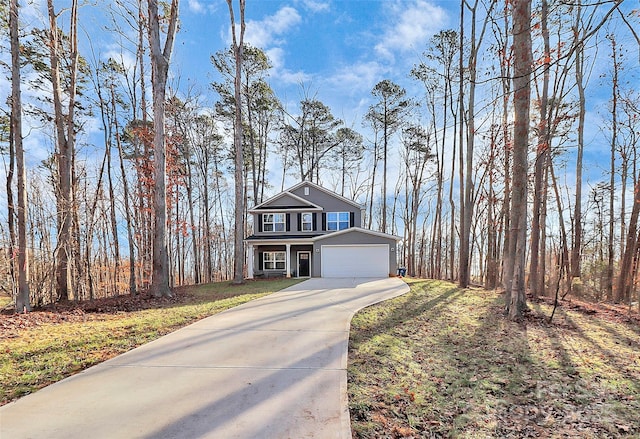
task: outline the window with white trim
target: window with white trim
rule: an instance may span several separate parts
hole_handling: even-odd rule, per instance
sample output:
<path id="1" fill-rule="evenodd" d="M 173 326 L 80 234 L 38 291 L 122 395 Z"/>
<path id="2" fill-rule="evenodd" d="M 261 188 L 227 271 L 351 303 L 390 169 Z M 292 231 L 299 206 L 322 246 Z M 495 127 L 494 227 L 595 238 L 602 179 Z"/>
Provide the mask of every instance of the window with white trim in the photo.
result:
<path id="1" fill-rule="evenodd" d="M 286 215 L 283 213 L 274 213 L 272 214 L 263 214 L 262 219 L 263 222 L 262 229 L 265 232 L 281 232 L 285 231 L 286 227 Z"/>
<path id="2" fill-rule="evenodd" d="M 326 230 L 331 231 L 343 230 L 349 228 L 350 224 L 350 212 L 328 212 L 326 216 Z"/>
<path id="3" fill-rule="evenodd" d="M 263 252 L 263 270 L 280 270 L 285 269 L 286 263 L 286 256 L 285 252 Z"/>
<path id="4" fill-rule="evenodd" d="M 301 230 L 304 231 L 313 231 L 313 214 L 311 213 L 302 213 L 301 216 Z"/>

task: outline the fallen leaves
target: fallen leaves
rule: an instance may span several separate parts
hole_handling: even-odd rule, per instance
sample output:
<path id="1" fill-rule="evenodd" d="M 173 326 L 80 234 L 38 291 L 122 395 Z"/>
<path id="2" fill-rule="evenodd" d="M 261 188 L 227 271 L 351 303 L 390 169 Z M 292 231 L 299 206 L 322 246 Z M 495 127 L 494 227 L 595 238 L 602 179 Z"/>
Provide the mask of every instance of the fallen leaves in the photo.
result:
<path id="1" fill-rule="evenodd" d="M 366 337 L 359 332 L 357 316 L 352 323 L 349 364 L 349 401 L 362 408 L 367 400 L 377 402 L 351 419 L 355 438 L 420 437 L 484 437 L 519 438 L 549 437 L 570 438 L 640 437 L 640 331 L 635 316 L 624 315 L 619 308 L 573 305 L 561 308 L 552 322 L 548 322 L 549 306 L 541 302 L 534 302 L 525 325 L 516 325 L 503 319 L 501 296 L 470 289 L 461 294 L 452 291 L 453 285 L 435 281 L 414 281 L 420 285 L 401 301 L 388 301 L 374 307 L 373 314 L 396 316 L 396 324 L 380 326 L 367 314 Z M 359 361 L 362 350 L 368 353 L 367 361 Z"/>

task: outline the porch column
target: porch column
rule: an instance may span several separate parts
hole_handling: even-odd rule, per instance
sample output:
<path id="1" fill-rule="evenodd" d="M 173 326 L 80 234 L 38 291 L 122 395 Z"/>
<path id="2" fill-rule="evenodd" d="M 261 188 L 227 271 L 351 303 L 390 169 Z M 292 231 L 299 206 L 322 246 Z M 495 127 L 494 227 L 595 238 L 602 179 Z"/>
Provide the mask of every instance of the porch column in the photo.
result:
<path id="1" fill-rule="evenodd" d="M 286 244 L 286 277 L 289 278 L 291 277 L 290 258 L 290 249 L 291 245 L 290 244 Z"/>
<path id="2" fill-rule="evenodd" d="M 247 279 L 253 279 L 254 277 L 254 248 L 252 244 L 248 244 L 247 247 Z"/>

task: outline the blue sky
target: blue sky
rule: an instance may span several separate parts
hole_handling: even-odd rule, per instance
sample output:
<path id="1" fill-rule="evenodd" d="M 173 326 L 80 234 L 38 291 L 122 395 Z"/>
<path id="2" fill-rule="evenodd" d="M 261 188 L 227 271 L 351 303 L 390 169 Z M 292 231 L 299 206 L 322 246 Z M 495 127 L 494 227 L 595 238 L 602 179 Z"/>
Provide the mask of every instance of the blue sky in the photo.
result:
<path id="1" fill-rule="evenodd" d="M 414 87 L 416 96 L 421 93 L 419 85 L 408 78 L 408 73 L 426 47 L 429 39 L 440 30 L 456 25 L 458 3 L 454 1 L 396 0 L 247 0 L 245 41 L 266 51 L 273 65 L 269 80 L 278 97 L 288 109 L 293 111 L 305 92 L 329 106 L 335 116 L 357 130 L 362 131 L 361 118 L 372 103 L 371 90 L 378 81 L 390 79 L 408 88 Z M 180 0 L 180 30 L 177 35 L 173 52 L 169 85 L 185 93 L 191 86 L 202 95 L 200 101 L 212 106 L 217 97 L 208 85 L 214 80 L 215 72 L 210 60 L 212 54 L 229 47 L 231 40 L 229 15 L 226 0 Z M 88 0 L 79 7 L 80 53 L 93 65 L 98 60 L 124 57 L 132 66 L 134 55 L 130 48 L 122 51 L 122 36 L 109 30 L 113 25 L 109 17 L 109 6 L 115 6 L 115 0 Z M 52 129 L 25 117 L 26 130 L 25 147 L 28 166 L 38 173 L 37 166 L 54 150 Z M 96 109 L 94 117 L 83 121 L 84 132 L 78 139 L 83 146 L 77 152 L 89 161 L 102 154 L 103 136 Z M 21 24 L 25 31 L 33 27 L 47 28 L 46 0 L 21 0 Z M 60 25 L 67 31 L 70 0 L 54 0 L 54 7 L 60 12 Z M 24 86 L 23 101 L 27 104 L 43 93 Z M 9 80 L 0 82 L 0 96 L 8 96 L 10 92 Z M 26 69 L 22 74 L 25 86 L 35 75 Z M 133 42 L 136 38 L 131 29 L 123 26 L 124 31 Z M 0 60 L 8 62 L 7 52 L 0 54 Z M 274 174 L 279 174 L 280 164 L 274 163 Z M 126 3 L 136 4 L 134 0 L 122 0 Z"/>
<path id="2" fill-rule="evenodd" d="M 422 0 L 385 1 L 355 0 L 332 0 L 328 1 L 308 0 L 280 1 L 276 0 L 256 1 L 248 0 L 246 12 L 246 41 L 266 51 L 274 67 L 269 81 L 283 102 L 294 103 L 301 99 L 301 83 L 321 101 L 330 106 L 336 116 L 347 119 L 360 118 L 367 108 L 371 89 L 380 80 L 388 78 L 398 82 L 408 82 L 408 72 L 425 48 L 428 40 L 440 30 L 455 24 L 454 11 L 447 8 L 458 8 L 455 2 L 430 2 Z M 229 45 L 230 28 L 228 9 L 223 0 L 183 0 L 181 7 L 181 29 L 176 42 L 173 72 L 181 77 L 181 82 L 192 81 L 201 84 L 213 75 L 208 56 Z"/>
<path id="3" fill-rule="evenodd" d="M 278 96 L 288 109 L 293 110 L 303 96 L 302 85 L 309 94 L 329 106 L 334 115 L 356 130 L 364 131 L 360 121 L 373 101 L 370 92 L 376 83 L 384 79 L 390 79 L 406 88 L 409 96 L 419 98 L 423 95 L 423 87 L 408 77 L 409 71 L 419 61 L 432 36 L 443 29 L 457 28 L 460 1 L 451 0 L 248 0 L 246 12 L 247 29 L 246 41 L 266 51 L 274 67 L 268 80 Z M 229 15 L 226 0 L 181 0 L 180 11 L 181 28 L 177 36 L 172 60 L 170 85 L 184 91 L 193 85 L 206 104 L 212 104 L 217 98 L 209 86 L 215 75 L 209 56 L 230 45 Z M 607 129 L 603 128 L 610 87 L 607 82 L 610 68 L 607 45 L 601 37 L 588 90 L 588 125 L 586 158 L 592 163 L 589 179 L 598 180 L 607 166 Z M 89 58 L 89 39 L 98 58 L 105 59 L 120 50 L 117 34 L 105 31 L 107 3 L 103 0 L 91 0 L 79 9 L 82 55 Z M 34 130 L 26 140 L 28 160 L 31 164 L 38 163 L 53 149 L 49 130 Z M 33 26 L 43 26 L 46 21 L 45 0 L 23 0 L 22 21 Z M 638 81 L 638 50 L 627 29 L 611 29 L 626 40 L 631 68 L 626 71 L 631 81 Z M 89 120 L 85 126 L 89 132 L 84 140 L 95 138 L 96 151 L 102 143 L 98 120 Z M 6 96 L 9 90 L 9 82 L 1 81 L 0 94 Z M 58 9 L 67 6 L 70 0 L 54 0 Z M 627 0 L 624 7 L 638 7 L 639 1 Z M 571 173 L 573 160 L 569 159 L 567 172 Z M 29 99 L 30 91 L 24 89 L 25 99 Z"/>

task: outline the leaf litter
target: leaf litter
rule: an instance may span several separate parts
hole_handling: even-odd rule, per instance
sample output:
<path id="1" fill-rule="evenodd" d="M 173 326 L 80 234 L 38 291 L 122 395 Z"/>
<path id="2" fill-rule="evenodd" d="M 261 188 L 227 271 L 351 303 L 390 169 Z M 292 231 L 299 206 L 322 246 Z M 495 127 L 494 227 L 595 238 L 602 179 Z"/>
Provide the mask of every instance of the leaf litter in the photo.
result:
<path id="1" fill-rule="evenodd" d="M 530 302 L 531 309 L 523 323 L 513 323 L 503 317 L 504 300 L 498 292 L 478 289 L 457 290 L 455 286 L 446 282 L 408 279 L 412 290 L 404 296 L 363 310 L 353 319 L 349 355 L 349 398 L 354 438 L 420 438 L 443 437 L 478 438 L 628 438 L 640 436 L 640 334 L 637 316 L 615 306 L 598 306 L 575 301 L 563 303 L 552 322 L 548 321 L 551 305 L 543 301 Z"/>

